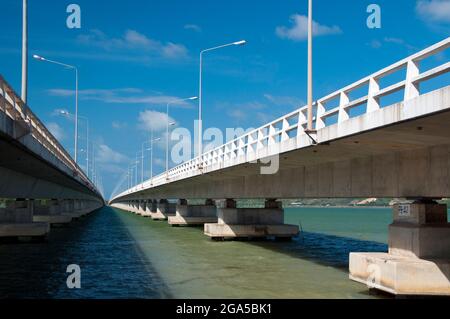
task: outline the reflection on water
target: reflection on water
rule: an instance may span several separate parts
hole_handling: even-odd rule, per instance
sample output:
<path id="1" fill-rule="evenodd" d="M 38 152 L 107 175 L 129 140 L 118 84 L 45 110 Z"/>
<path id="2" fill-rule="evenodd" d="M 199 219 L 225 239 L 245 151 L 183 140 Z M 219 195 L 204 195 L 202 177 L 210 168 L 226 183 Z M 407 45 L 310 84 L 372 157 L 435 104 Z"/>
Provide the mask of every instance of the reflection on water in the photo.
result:
<path id="1" fill-rule="evenodd" d="M 164 222 L 157 222 L 117 210 L 105 208 L 91 216 L 64 228 L 53 230 L 48 244 L 0 245 L 0 297 L 41 298 L 159 298 L 171 297 L 182 298 L 372 298 L 365 287 L 348 279 L 348 253 L 354 251 L 386 251 L 387 227 L 391 219 L 390 209 L 366 209 L 306 208 L 285 210 L 287 223 L 301 224 L 304 231 L 303 235 L 291 242 L 214 242 L 204 236 L 201 228 L 172 228 Z M 80 265 L 82 270 L 82 290 L 70 290 L 66 288 L 66 266 L 74 263 Z"/>
<path id="2" fill-rule="evenodd" d="M 332 209 L 291 209 L 286 211 L 286 220 L 291 223 L 301 220 L 303 228 L 307 231 L 302 238 L 297 239 L 290 243 L 268 242 L 214 242 L 205 237 L 200 228 L 171 228 L 165 223 L 156 223 L 131 214 L 121 213 L 120 217 L 130 230 L 143 252 L 152 263 L 174 296 L 182 298 L 361 298 L 374 297 L 367 294 L 367 288 L 349 280 L 347 269 L 349 251 L 386 251 L 386 245 L 373 242 L 370 237 L 385 237 L 390 216 L 389 210 L 356 210 L 352 213 L 343 214 L 344 218 L 353 217 L 341 224 L 341 215 Z M 350 236 L 340 236 L 315 233 L 318 223 L 325 223 L 324 229 L 329 228 Z M 358 235 L 358 239 L 351 238 L 352 227 L 358 228 L 358 234 L 364 232 L 364 227 L 370 235 L 366 238 Z M 381 214 L 387 217 L 374 224 L 370 218 L 375 214 Z M 349 227 L 349 220 L 362 225 Z M 345 224 L 351 231 L 345 234 Z"/>
<path id="3" fill-rule="evenodd" d="M 82 220 L 73 222 L 70 226 L 52 229 L 48 244 L 0 244 L 0 298 L 154 298 L 169 296 L 165 287 L 150 264 L 142 255 L 130 234 L 115 213 L 110 208 L 106 208 Z M 81 268 L 81 281 L 82 289 L 69 290 L 66 285 L 67 274 L 66 269 L 69 264 L 78 264 Z"/>

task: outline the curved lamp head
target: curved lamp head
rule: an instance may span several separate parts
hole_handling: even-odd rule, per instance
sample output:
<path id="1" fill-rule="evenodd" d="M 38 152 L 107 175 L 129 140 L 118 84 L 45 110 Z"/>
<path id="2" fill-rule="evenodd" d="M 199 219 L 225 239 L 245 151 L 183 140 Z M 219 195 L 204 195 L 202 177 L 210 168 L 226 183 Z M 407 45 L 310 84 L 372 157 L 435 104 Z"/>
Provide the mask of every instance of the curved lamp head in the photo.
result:
<path id="1" fill-rule="evenodd" d="M 38 55 L 33 55 L 33 58 L 37 60 L 44 61 L 45 61 L 45 58 L 42 57 Z"/>
<path id="2" fill-rule="evenodd" d="M 242 40 L 240 41 L 235 42 L 232 44 L 237 45 L 242 45 L 240 46 L 245 45 L 247 44 L 247 41 L 246 40 Z"/>

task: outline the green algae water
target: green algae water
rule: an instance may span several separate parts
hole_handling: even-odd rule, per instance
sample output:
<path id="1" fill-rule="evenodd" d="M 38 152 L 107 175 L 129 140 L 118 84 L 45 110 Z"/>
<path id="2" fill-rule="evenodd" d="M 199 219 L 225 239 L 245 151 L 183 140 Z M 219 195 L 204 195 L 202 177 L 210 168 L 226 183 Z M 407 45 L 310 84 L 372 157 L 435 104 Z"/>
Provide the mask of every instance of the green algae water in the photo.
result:
<path id="1" fill-rule="evenodd" d="M 116 211 L 147 259 L 152 261 L 152 265 L 174 297 L 179 298 L 373 298 L 364 286 L 348 280 L 348 254 L 352 251 L 386 251 L 387 227 L 391 219 L 391 209 L 308 208 L 286 209 L 286 223 L 301 224 L 303 231 L 302 236 L 290 243 L 270 242 L 235 241 L 215 242 L 204 236 L 201 228 L 172 228 L 164 222 L 155 222 L 132 214 Z"/>
<path id="2" fill-rule="evenodd" d="M 52 229 L 48 243 L 12 244 L 0 243 L 0 298 L 239 298 L 378 298 L 382 296 L 370 294 L 365 286 L 348 280 L 348 257 L 350 252 L 367 251 L 387 251 L 387 228 L 392 219 L 390 208 L 308 208 L 286 209 L 285 219 L 287 223 L 301 225 L 302 235 L 290 242 L 229 241 L 216 243 L 204 236 L 201 228 L 172 228 L 165 222 L 158 222 L 116 209 L 104 208 L 86 218 L 74 222 L 67 227 Z M 77 263 L 81 268 L 81 289 L 71 290 L 66 287 L 66 266 Z"/>

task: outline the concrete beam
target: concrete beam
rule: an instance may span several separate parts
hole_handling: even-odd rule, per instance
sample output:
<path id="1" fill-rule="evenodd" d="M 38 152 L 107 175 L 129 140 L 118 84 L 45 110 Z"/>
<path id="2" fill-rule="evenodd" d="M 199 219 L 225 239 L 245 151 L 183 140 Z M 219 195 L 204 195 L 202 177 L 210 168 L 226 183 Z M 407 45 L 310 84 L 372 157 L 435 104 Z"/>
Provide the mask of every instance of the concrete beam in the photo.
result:
<path id="1" fill-rule="evenodd" d="M 389 253 L 351 253 L 349 268 L 351 280 L 367 284 L 371 288 L 382 290 L 397 295 L 450 295 L 450 225 L 447 220 L 447 206 L 428 201 L 400 204 L 394 207 L 394 221 L 389 230 Z"/>
<path id="2" fill-rule="evenodd" d="M 33 222 L 43 222 L 48 223 L 52 226 L 58 226 L 68 224 L 72 221 L 72 217 L 68 215 L 62 214 L 62 206 L 60 201 L 53 199 L 54 200 L 49 200 L 45 202 L 45 203 L 39 200 L 35 202 L 35 208 L 33 218 Z"/>
<path id="3" fill-rule="evenodd" d="M 0 208 L 0 238 L 17 238 L 21 239 L 25 238 L 38 239 L 42 239 L 46 238 L 50 230 L 50 224 L 43 222 L 33 222 L 34 202 L 33 200 L 29 200 L 19 199 L 20 200 L 8 201 L 7 200 L 5 208 Z"/>
<path id="4" fill-rule="evenodd" d="M 214 201 L 209 199 L 205 201 L 205 205 L 188 205 L 188 202 L 183 199 L 178 201 L 176 208 L 176 216 L 170 216 L 168 219 L 169 224 L 173 226 L 202 226 L 207 223 L 217 223 L 218 220 L 217 215 L 217 210 Z"/>
<path id="5" fill-rule="evenodd" d="M 299 234 L 299 226 L 295 225 L 288 225 L 284 224 L 284 211 L 280 202 L 273 200 L 266 201 L 265 208 L 237 208 L 234 200 L 227 199 L 221 202 L 217 207 L 218 219 L 218 223 L 208 224 L 203 225 L 205 234 L 213 239 L 228 239 L 251 238 L 264 238 L 291 239 Z"/>
<path id="6" fill-rule="evenodd" d="M 152 213 L 151 218 L 154 220 L 158 221 L 162 221 L 167 220 L 170 216 L 174 216 L 176 213 L 176 204 L 172 203 L 169 203 L 169 201 L 165 199 L 161 199 L 157 204 L 157 209 L 155 213 Z"/>

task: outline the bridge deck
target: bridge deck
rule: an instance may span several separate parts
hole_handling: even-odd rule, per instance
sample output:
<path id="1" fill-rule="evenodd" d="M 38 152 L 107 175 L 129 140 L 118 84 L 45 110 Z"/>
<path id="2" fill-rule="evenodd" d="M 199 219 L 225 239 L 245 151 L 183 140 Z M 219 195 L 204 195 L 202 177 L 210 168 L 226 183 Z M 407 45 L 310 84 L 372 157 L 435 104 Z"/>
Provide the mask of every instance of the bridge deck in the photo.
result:
<path id="1" fill-rule="evenodd" d="M 438 197 L 450 197 L 449 179 L 450 163 L 449 151 L 450 133 L 448 125 L 450 117 L 450 87 L 443 83 L 434 91 L 423 94 L 419 89 L 422 83 L 450 71 L 450 61 L 431 69 L 420 71 L 420 62 L 445 50 L 450 46 L 450 37 L 443 41 L 329 95 L 317 101 L 315 107 L 316 146 L 304 132 L 306 125 L 306 106 L 287 115 L 177 167 L 168 172 L 169 179 L 163 174 L 119 194 L 112 200 L 150 198 L 270 198 L 324 197 L 413 197 L 417 196 Z M 381 79 L 400 70 L 406 70 L 406 79 L 381 88 Z M 404 98 L 398 103 L 383 108 L 381 98 L 403 90 Z M 279 159 L 279 169 L 273 174 L 265 174 L 264 164 L 251 164 L 271 159 L 273 165 Z M 367 95 L 351 100 L 351 93 L 367 86 Z M 353 108 L 364 106 L 362 114 L 352 117 Z M 338 100 L 338 107 L 327 106 L 333 100 Z"/>

